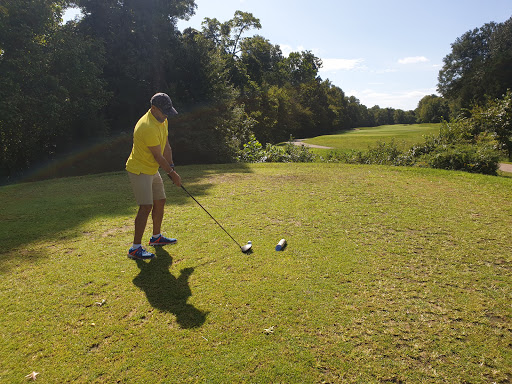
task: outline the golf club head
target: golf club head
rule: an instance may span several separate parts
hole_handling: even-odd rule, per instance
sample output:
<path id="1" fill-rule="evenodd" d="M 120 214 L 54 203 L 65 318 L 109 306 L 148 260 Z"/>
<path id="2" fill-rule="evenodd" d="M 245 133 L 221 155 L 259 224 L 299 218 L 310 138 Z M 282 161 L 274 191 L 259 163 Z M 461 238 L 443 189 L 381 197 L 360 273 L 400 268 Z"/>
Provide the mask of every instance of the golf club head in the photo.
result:
<path id="1" fill-rule="evenodd" d="M 243 246 L 242 245 L 241 249 L 243 253 L 247 253 L 251 250 L 252 246 L 252 244 L 247 244 Z"/>

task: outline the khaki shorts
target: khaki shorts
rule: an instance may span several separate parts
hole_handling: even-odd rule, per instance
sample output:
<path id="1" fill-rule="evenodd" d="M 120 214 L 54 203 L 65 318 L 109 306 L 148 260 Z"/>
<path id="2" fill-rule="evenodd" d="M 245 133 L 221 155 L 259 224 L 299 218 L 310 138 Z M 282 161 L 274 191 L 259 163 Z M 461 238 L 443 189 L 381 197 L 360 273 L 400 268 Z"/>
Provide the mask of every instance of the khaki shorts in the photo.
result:
<path id="1" fill-rule="evenodd" d="M 138 175 L 128 172 L 129 177 L 133 190 L 136 201 L 138 205 L 153 205 L 153 201 L 166 199 L 166 196 L 163 181 L 159 173 L 153 175 L 141 174 Z"/>

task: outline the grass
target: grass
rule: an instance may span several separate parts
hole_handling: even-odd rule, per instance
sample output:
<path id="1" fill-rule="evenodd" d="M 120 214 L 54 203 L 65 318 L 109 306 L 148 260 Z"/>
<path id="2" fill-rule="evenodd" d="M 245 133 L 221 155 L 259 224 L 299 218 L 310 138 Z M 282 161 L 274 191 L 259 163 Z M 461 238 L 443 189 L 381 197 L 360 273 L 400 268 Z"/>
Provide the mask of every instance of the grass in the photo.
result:
<path id="1" fill-rule="evenodd" d="M 423 142 L 423 137 L 426 135 L 438 134 L 441 124 L 417 124 L 407 125 L 403 124 L 401 125 L 387 125 L 375 127 L 366 127 L 354 129 L 339 134 L 319 136 L 305 140 L 305 143 L 328 147 L 341 151 L 358 150 L 366 150 L 370 147 L 375 147 L 378 142 L 389 142 L 393 139 L 398 146 L 402 149 L 408 148 L 415 144 Z M 319 149 L 314 149 L 314 153 L 325 154 L 331 150 Z"/>
<path id="2" fill-rule="evenodd" d="M 0 336 L 0 383 L 22 383 L 29 372 L 38 371 L 37 381 L 43 383 L 327 383 L 493 383 L 504 383 L 512 381 L 512 243 L 509 236 L 512 225 L 512 179 L 438 170 L 330 164 L 259 164 L 183 167 L 179 170 L 188 189 L 239 242 L 253 241 L 254 253 L 246 256 L 185 193 L 169 184 L 165 232 L 180 239 L 178 245 L 158 250 L 154 261 L 137 263 L 126 258 L 136 211 L 126 175 L 119 173 L 72 178 L 1 187 L 0 235 L 3 252 L 0 256 Z M 273 248 L 282 237 L 288 239 L 288 248 L 278 253 Z"/>

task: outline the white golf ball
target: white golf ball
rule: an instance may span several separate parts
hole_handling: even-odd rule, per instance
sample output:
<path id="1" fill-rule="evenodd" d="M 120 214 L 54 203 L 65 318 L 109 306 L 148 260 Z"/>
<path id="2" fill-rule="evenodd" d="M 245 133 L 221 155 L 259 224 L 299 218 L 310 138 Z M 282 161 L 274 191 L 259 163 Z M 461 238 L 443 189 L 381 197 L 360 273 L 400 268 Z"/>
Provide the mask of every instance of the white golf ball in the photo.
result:
<path id="1" fill-rule="evenodd" d="M 248 241 L 248 244 L 252 244 L 252 241 Z"/>

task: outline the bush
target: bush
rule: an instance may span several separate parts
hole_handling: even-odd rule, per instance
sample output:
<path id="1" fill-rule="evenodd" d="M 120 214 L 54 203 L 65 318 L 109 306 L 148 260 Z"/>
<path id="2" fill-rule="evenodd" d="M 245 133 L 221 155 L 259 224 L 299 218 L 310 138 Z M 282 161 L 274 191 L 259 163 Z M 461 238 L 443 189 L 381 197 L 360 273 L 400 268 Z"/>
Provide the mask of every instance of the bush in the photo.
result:
<path id="1" fill-rule="evenodd" d="M 415 159 L 416 164 L 442 169 L 467 171 L 466 172 L 496 175 L 499 164 L 500 154 L 496 140 L 491 133 L 485 130 L 487 122 L 482 120 L 481 116 L 476 116 L 477 109 L 473 109 L 471 117 L 461 117 L 453 119 L 449 122 L 443 122 L 439 134 L 435 136 L 426 136 L 423 144 L 413 146 L 409 151 L 410 158 Z"/>
<path id="2" fill-rule="evenodd" d="M 413 159 L 408 154 L 404 154 L 397 146 L 393 139 L 390 143 L 378 142 L 376 147 L 370 148 L 364 156 L 367 164 L 379 164 L 383 165 L 406 166 L 413 165 L 414 163 Z"/>
<path id="3" fill-rule="evenodd" d="M 243 149 L 239 153 L 236 160 L 243 163 L 251 163 L 266 162 L 266 153 L 262 146 L 262 144 L 258 141 L 254 135 L 250 135 L 249 142 L 243 145 Z"/>
<path id="4" fill-rule="evenodd" d="M 422 156 L 427 165 L 433 168 L 452 170 L 459 170 L 474 173 L 479 173 L 493 175 L 497 174 L 499 155 L 494 149 L 487 146 L 466 144 L 455 144 L 451 145 L 446 145 L 437 147 L 429 154 Z"/>
<path id="5" fill-rule="evenodd" d="M 394 140 L 389 143 L 383 142 L 378 142 L 376 147 L 369 148 L 368 151 L 353 150 L 346 152 L 331 151 L 323 161 L 331 163 L 339 162 L 353 164 L 374 164 L 400 166 L 410 166 L 414 164 L 414 158 L 410 153 L 410 151 L 405 153 L 398 148 Z"/>
<path id="6" fill-rule="evenodd" d="M 267 156 L 265 160 L 267 162 L 276 162 L 287 163 L 291 162 L 298 163 L 312 162 L 315 161 L 316 157 L 307 147 L 303 146 L 297 146 L 288 142 L 284 147 L 274 146 L 276 145 L 267 144 L 266 151 Z"/>
<path id="7" fill-rule="evenodd" d="M 322 162 L 333 163 L 338 163 L 359 164 L 363 163 L 363 153 L 358 150 L 351 150 L 347 152 L 334 151 L 330 151 L 325 158 L 321 158 Z"/>
<path id="8" fill-rule="evenodd" d="M 292 143 L 292 137 L 290 140 L 283 148 L 269 143 L 268 142 L 264 150 L 261 143 L 256 139 L 254 135 L 251 135 L 248 143 L 243 145 L 243 149 L 239 153 L 236 161 L 248 163 L 269 162 L 313 162 L 315 159 L 315 155 L 307 148 L 303 146 L 297 146 Z"/>

